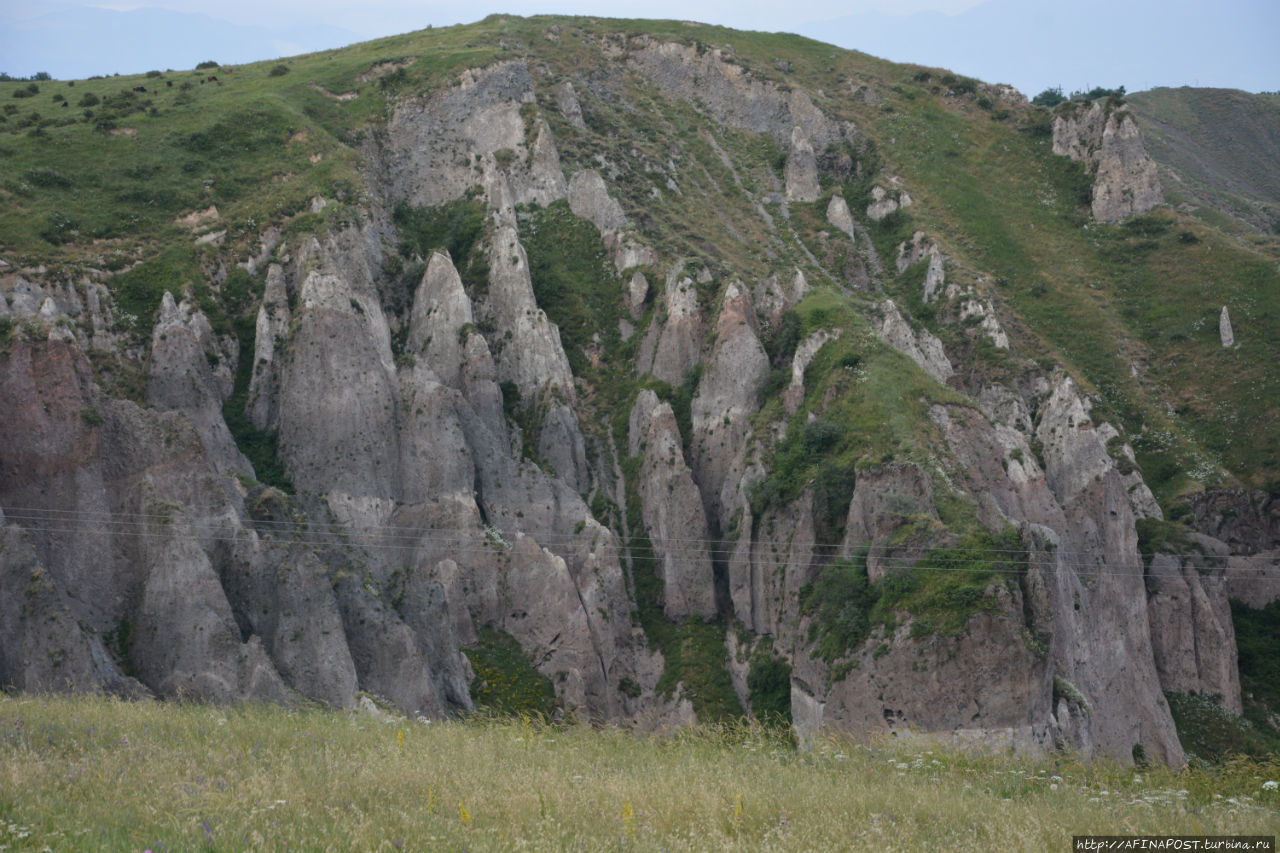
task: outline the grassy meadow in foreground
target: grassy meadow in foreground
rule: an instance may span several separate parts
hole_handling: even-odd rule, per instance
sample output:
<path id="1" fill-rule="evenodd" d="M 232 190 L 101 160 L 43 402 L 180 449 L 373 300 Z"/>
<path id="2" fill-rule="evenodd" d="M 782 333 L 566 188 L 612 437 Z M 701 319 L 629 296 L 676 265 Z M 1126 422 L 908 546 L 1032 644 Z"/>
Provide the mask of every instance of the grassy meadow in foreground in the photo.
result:
<path id="1" fill-rule="evenodd" d="M 124 702 L 102 698 L 0 697 L 0 849 L 15 850 L 523 850 L 635 850 L 1068 849 L 1072 833 L 1275 834 L 1280 830 L 1280 793 L 1266 783 L 1280 776 L 1278 765 L 1236 761 L 1211 770 L 1140 769 L 1060 757 L 1031 761 L 988 753 L 963 753 L 918 742 L 864 746 L 833 737 L 794 750 L 786 737 L 753 727 L 691 729 L 664 736 L 645 736 L 614 728 L 556 727 L 513 718 L 432 724 L 338 712 Z"/>

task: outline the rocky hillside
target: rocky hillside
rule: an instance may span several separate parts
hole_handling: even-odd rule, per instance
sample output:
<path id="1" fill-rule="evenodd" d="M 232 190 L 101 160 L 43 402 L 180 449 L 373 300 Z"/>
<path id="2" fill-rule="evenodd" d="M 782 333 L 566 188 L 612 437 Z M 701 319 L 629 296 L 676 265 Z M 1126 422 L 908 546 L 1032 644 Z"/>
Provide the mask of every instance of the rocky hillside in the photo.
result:
<path id="1" fill-rule="evenodd" d="M 1112 100 L 1042 111 L 1017 92 L 931 69 L 893 65 L 807 40 L 669 22 L 495 17 L 282 62 L 95 80 L 2 83 L 0 213 L 0 589 L 0 685 L 351 706 L 367 694 L 428 718 L 487 705 L 654 726 L 743 715 L 792 721 L 799 731 L 914 732 L 1034 751 L 1058 748 L 1179 763 L 1185 757 L 1165 694 L 1214 696 L 1229 713 L 1243 710 L 1230 596 L 1259 609 L 1275 598 L 1280 526 L 1278 244 L 1241 241 L 1165 205 L 1159 174 L 1128 105 Z"/>

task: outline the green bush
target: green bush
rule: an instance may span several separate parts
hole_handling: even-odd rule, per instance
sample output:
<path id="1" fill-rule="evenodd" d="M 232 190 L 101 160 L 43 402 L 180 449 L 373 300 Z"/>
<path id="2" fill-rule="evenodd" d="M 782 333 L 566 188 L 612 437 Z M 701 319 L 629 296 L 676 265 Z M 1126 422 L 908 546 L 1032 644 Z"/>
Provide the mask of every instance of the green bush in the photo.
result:
<path id="1" fill-rule="evenodd" d="M 1280 741 L 1274 729 L 1261 730 L 1249 720 L 1232 714 L 1221 706 L 1219 697 L 1190 694 L 1167 693 L 1166 696 L 1180 741 L 1189 758 L 1206 763 L 1221 763 L 1240 755 L 1261 758 L 1274 755 L 1280 746 Z"/>
<path id="2" fill-rule="evenodd" d="M 154 325 L 155 316 L 166 289 L 178 297 L 187 289 L 204 281 L 203 271 L 186 249 L 171 249 L 113 278 L 111 288 L 117 309 L 133 318 L 131 324 L 134 328 L 145 332 Z"/>
<path id="3" fill-rule="evenodd" d="M 867 639 L 871 630 L 871 612 L 879 600 L 879 590 L 869 583 L 866 563 L 867 553 L 864 548 L 853 560 L 838 562 L 825 567 L 814 581 L 802 589 L 800 596 L 801 613 L 811 617 L 808 640 L 815 645 L 815 656 L 831 665 L 850 654 Z"/>
<path id="4" fill-rule="evenodd" d="M 587 351 L 593 348 L 598 334 L 601 343 L 619 344 L 617 322 L 623 313 L 621 286 L 598 233 L 591 223 L 573 214 L 563 199 L 521 218 L 521 238 L 526 249 L 533 290 L 538 304 L 559 329 L 561 340 L 573 374 L 580 376 L 588 372 L 590 361 Z"/>
<path id="5" fill-rule="evenodd" d="M 392 217 L 400 239 L 399 252 L 405 260 L 415 256 L 428 259 L 433 251 L 444 250 L 448 252 L 464 283 L 472 294 L 487 292 L 489 267 L 484 252 L 476 249 L 484 234 L 485 212 L 483 205 L 475 198 L 465 198 L 438 207 L 413 207 L 403 203 L 396 206 Z"/>
<path id="6" fill-rule="evenodd" d="M 477 708 L 503 714 L 538 714 L 549 718 L 556 710 L 556 698 L 553 684 L 549 678 L 536 670 L 530 657 L 510 634 L 488 627 L 479 627 L 477 644 L 465 650 L 475 673 L 470 689 L 472 699 Z"/>
<path id="7" fill-rule="evenodd" d="M 270 69 L 269 76 L 274 77 L 279 77 L 288 74 L 290 70 L 289 67 L 283 64 L 277 64 Z"/>
<path id="8" fill-rule="evenodd" d="M 28 169 L 25 175 L 26 180 L 33 185 L 45 188 L 67 188 L 71 186 L 71 182 L 61 173 L 49 167 L 42 166 Z"/>
<path id="9" fill-rule="evenodd" d="M 40 237 L 52 245 L 59 245 L 74 241 L 80 234 L 80 226 L 78 220 L 62 213 L 55 211 L 47 217 L 45 226 L 40 232 Z"/>
<path id="10" fill-rule="evenodd" d="M 792 722 L 791 709 L 791 666 L 787 661 L 775 656 L 767 648 L 753 656 L 747 677 L 748 697 L 753 714 L 763 723 L 775 725 L 788 725 Z"/>
<path id="11" fill-rule="evenodd" d="M 219 67 L 219 63 L 215 61 L 210 60 L 201 62 L 195 66 L 196 70 L 200 70 L 215 69 Z"/>
<path id="12" fill-rule="evenodd" d="M 1255 609 L 1234 598 L 1230 603 L 1236 639 L 1239 671 L 1243 687 L 1257 699 L 1274 709 L 1280 709 L 1280 598 L 1259 609 Z"/>
<path id="13" fill-rule="evenodd" d="M 1049 109 L 1053 108 L 1067 100 L 1060 86 L 1043 90 L 1032 99 L 1031 104 Z"/>

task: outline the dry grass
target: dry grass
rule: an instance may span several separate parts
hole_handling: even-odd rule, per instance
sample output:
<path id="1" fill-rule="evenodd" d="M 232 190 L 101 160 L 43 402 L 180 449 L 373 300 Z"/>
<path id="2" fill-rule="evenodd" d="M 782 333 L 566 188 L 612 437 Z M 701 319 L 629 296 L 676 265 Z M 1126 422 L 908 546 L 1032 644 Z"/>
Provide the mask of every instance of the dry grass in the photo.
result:
<path id="1" fill-rule="evenodd" d="M 99 698 L 25 697 L 0 699 L 0 850 L 232 850 L 253 849 L 418 850 L 653 850 L 1064 849 L 1073 833 L 1276 833 L 1280 826 L 1280 794 L 1262 788 L 1280 767 L 1239 762 L 1216 770 L 1144 770 L 1063 758 L 1035 761 L 902 744 L 862 746 L 832 737 L 797 750 L 776 734 L 750 727 L 688 730 L 672 736 L 642 736 L 614 728 L 552 727 L 521 719 L 427 724 L 334 712 L 131 703 Z"/>

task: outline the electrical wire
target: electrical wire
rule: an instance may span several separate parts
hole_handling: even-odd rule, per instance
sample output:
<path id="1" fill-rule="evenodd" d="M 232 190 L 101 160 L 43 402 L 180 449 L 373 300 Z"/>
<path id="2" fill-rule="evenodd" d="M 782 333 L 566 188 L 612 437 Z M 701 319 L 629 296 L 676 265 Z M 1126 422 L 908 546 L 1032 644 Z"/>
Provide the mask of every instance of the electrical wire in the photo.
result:
<path id="1" fill-rule="evenodd" d="M 250 530 L 260 534 L 262 544 L 313 549 L 341 549 L 408 553 L 437 552 L 433 556 L 492 556 L 495 549 L 508 550 L 507 532 L 491 528 L 469 529 L 390 524 L 349 525 L 337 522 L 254 520 L 249 527 L 240 527 L 239 517 L 216 516 L 177 526 L 173 514 L 27 507 L 4 508 L 4 521 L 50 536 L 156 539 L 205 543 L 244 542 Z M 959 544 L 950 546 L 888 545 L 873 557 L 886 571 L 981 572 L 989 574 L 1020 575 L 1034 567 L 1069 569 L 1079 578 L 1135 575 L 1139 555 L 1107 555 L 1091 550 L 997 548 Z M 601 539 L 598 531 L 573 535 L 549 530 L 518 530 L 513 533 L 531 538 L 539 546 L 550 551 L 585 551 L 596 557 L 687 566 L 702 560 L 737 561 L 742 542 L 704 538 L 665 538 L 647 546 L 634 542 L 628 545 L 606 528 L 608 535 Z M 755 569 L 766 570 L 853 558 L 871 545 L 813 543 L 770 553 L 754 547 L 747 562 Z M 1269 582 L 1280 578 L 1255 567 L 1228 565 L 1228 557 L 1205 555 L 1179 557 L 1178 567 L 1222 573 L 1233 581 Z M 1143 577 L 1163 577 L 1144 568 Z M 980 568 L 957 563 L 987 562 Z M 237 532 L 224 532 L 234 524 Z"/>

